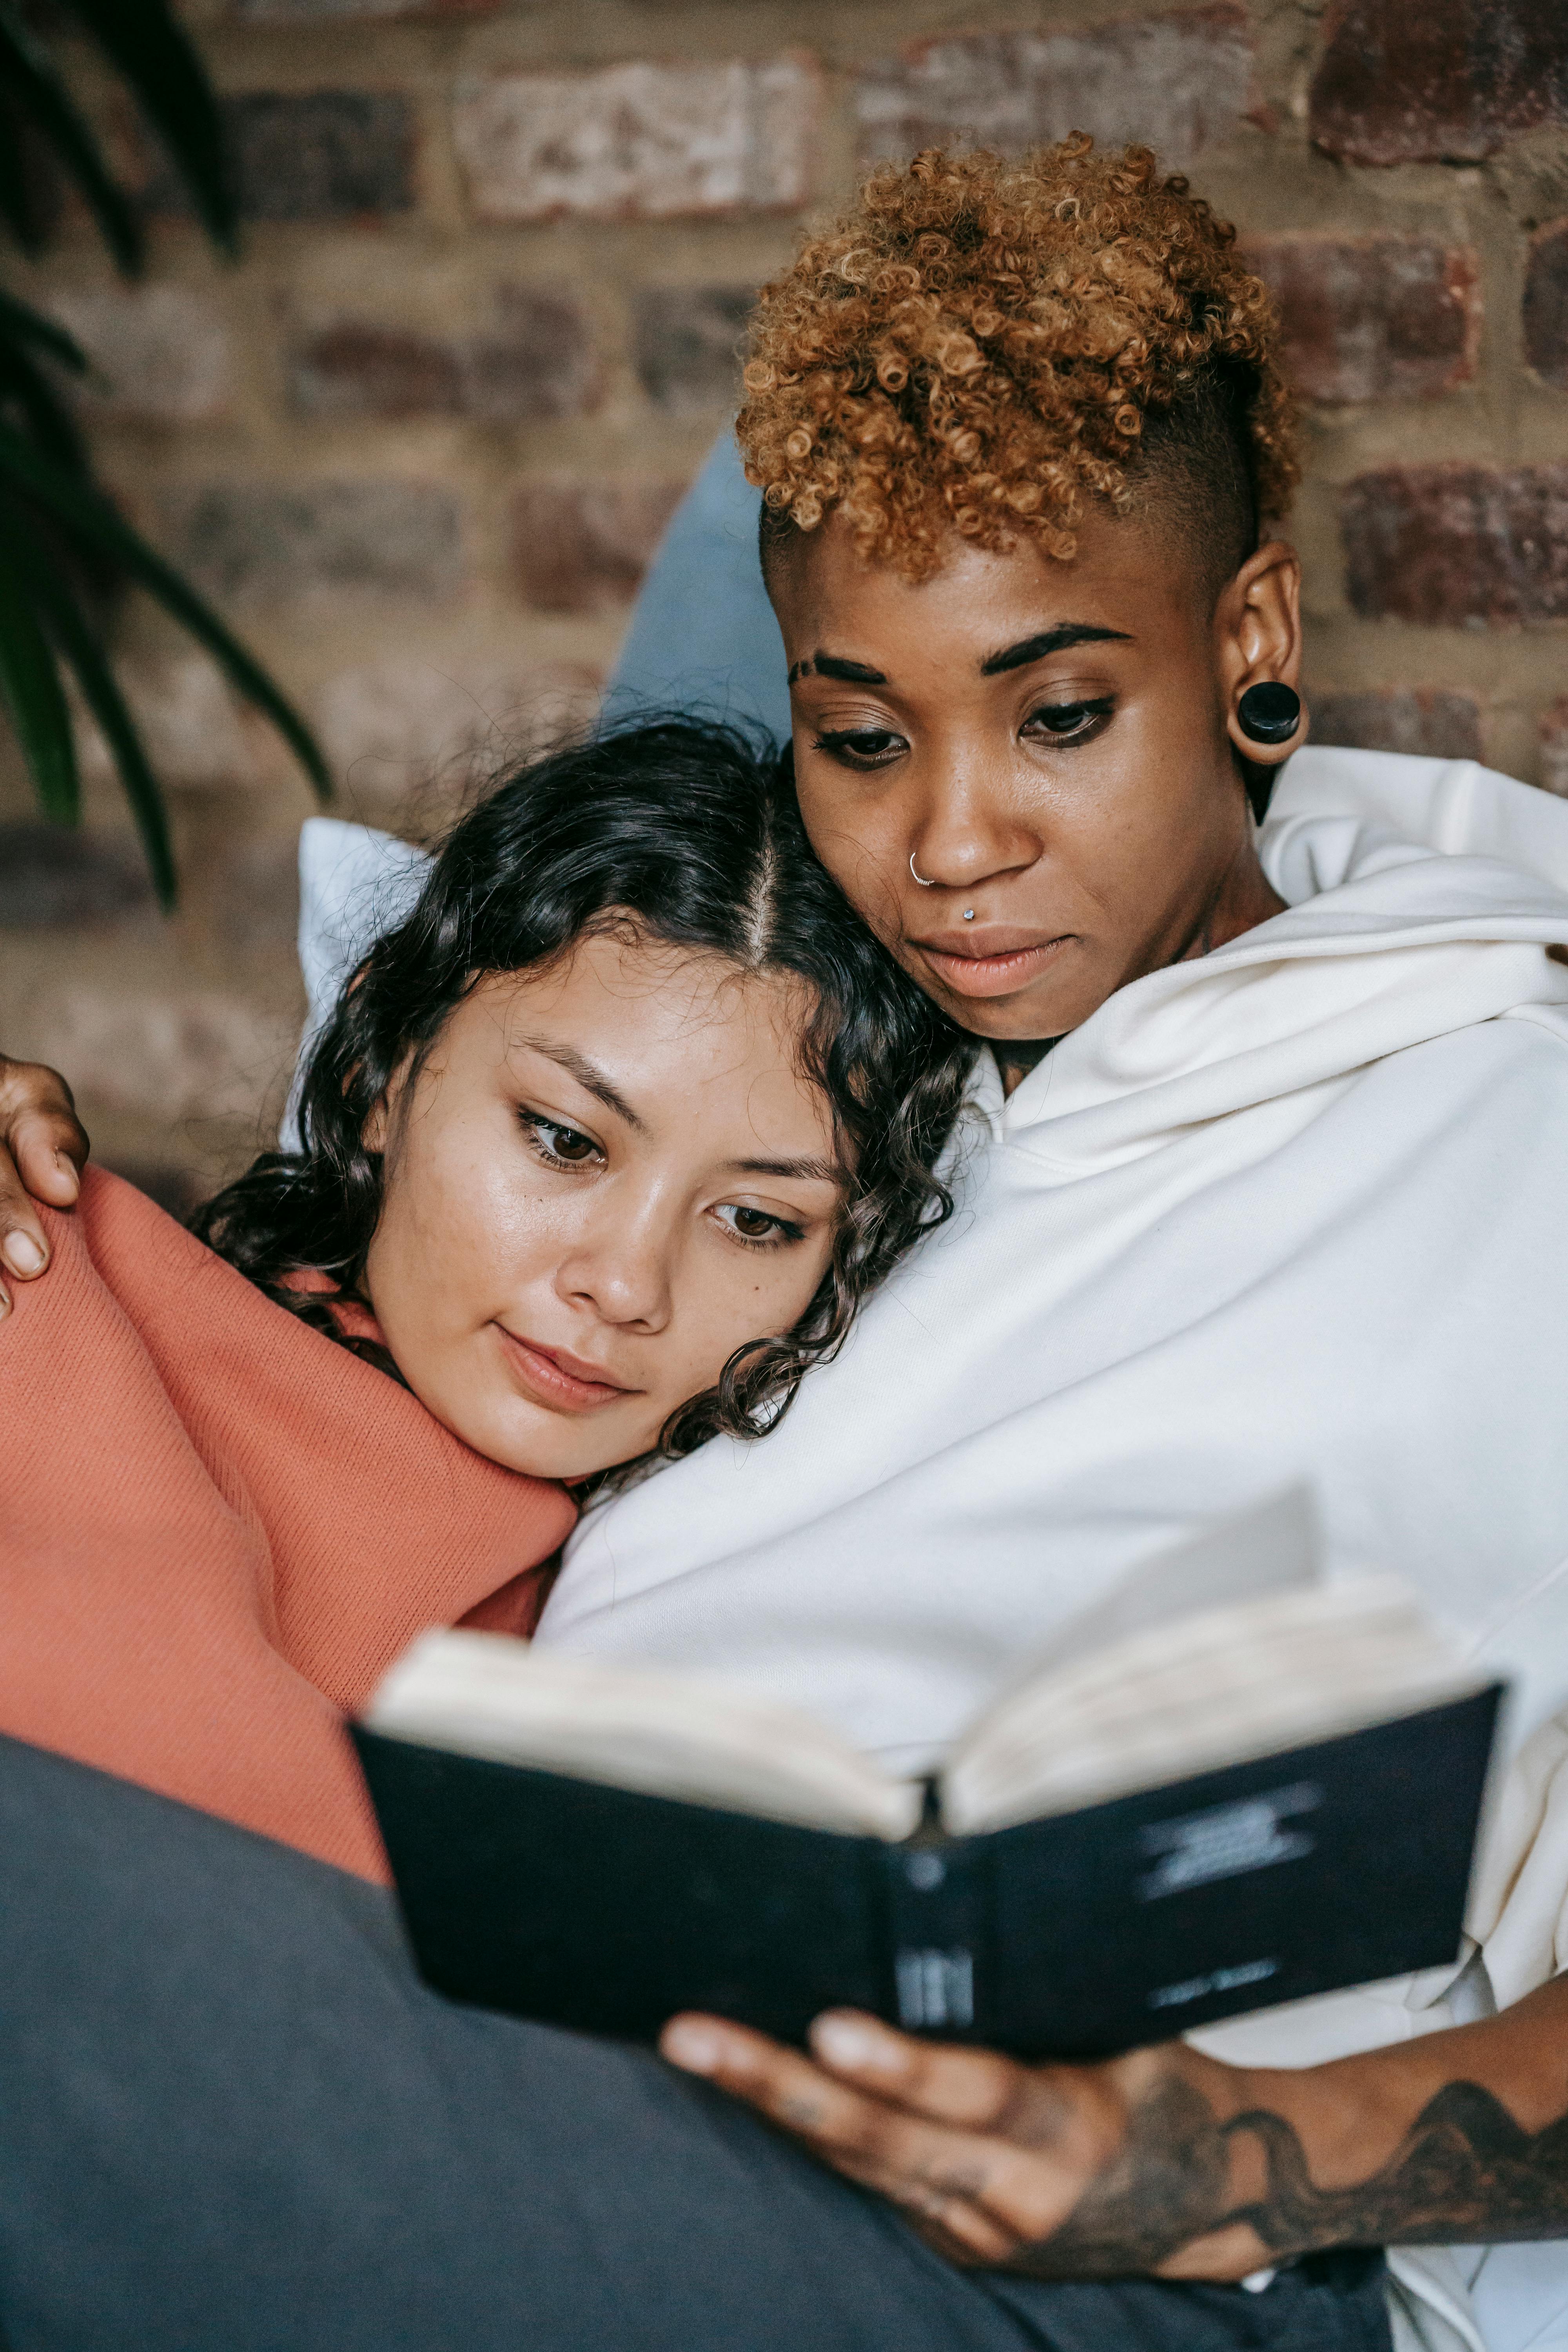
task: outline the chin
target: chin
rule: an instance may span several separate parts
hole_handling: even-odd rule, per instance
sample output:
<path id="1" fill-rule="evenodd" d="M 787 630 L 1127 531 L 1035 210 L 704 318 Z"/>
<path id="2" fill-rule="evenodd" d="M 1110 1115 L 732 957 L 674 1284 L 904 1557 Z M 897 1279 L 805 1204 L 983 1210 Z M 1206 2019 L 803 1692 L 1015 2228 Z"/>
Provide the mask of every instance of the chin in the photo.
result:
<path id="1" fill-rule="evenodd" d="M 957 997 L 943 1007 L 963 1028 L 986 1042 L 999 1044 L 1014 1041 L 1035 1043 L 1060 1036 L 1088 1015 L 1064 1013 L 1057 1004 L 1034 1004 L 1025 1000 L 982 1003 Z"/>

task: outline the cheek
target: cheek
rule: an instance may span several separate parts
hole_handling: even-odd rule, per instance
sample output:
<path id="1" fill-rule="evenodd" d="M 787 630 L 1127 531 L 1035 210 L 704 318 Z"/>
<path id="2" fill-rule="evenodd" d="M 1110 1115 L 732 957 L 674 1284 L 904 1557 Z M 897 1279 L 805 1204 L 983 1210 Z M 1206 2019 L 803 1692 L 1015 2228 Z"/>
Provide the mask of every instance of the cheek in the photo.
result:
<path id="1" fill-rule="evenodd" d="M 690 1336 L 679 1375 L 689 1395 L 713 1384 L 734 1351 L 751 1340 L 788 1332 L 806 1310 L 830 1260 L 832 1242 L 826 1237 L 820 1244 L 757 1258 L 709 1275 L 693 1300 L 688 1328 Z"/>
<path id="2" fill-rule="evenodd" d="M 891 793 L 858 807 L 844 789 L 842 773 L 834 770 L 832 782 L 816 780 L 812 772 L 817 763 L 797 752 L 797 797 L 808 837 L 816 853 L 868 926 L 889 947 L 902 937 L 900 883 L 907 882 L 904 818 Z"/>
<path id="3" fill-rule="evenodd" d="M 416 1138 L 397 1160 L 367 1263 L 367 1284 L 374 1309 L 395 1348 L 429 1345 L 462 1336 L 490 1318 L 529 1259 L 547 1241 L 548 1212 L 529 1195 L 495 1134 L 468 1134 L 457 1125 Z"/>

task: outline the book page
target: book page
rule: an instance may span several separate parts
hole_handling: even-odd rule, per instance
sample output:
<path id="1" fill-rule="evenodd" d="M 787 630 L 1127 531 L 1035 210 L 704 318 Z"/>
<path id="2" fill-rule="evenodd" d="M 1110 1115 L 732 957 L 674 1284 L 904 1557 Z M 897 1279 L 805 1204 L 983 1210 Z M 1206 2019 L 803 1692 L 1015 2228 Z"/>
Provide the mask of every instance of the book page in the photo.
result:
<path id="1" fill-rule="evenodd" d="M 1486 1681 L 1426 1619 L 1415 1594 L 1395 1578 L 1363 1578 L 1215 1608 L 1132 1636 L 1013 1689 L 979 1717 L 955 1747 L 942 1778 L 942 1809 L 944 1826 L 960 1834 L 1068 1811 L 1397 1717 L 1481 1687 Z"/>
<path id="2" fill-rule="evenodd" d="M 725 1689 L 700 1677 L 607 1664 L 538 1651 L 508 1635 L 446 1630 L 424 1635 L 391 1667 L 361 1718 L 368 1729 L 423 1744 L 655 1795 L 820 1828 L 900 1840 L 917 1826 L 924 1800 L 920 1785 L 893 1779 L 807 1715 Z"/>

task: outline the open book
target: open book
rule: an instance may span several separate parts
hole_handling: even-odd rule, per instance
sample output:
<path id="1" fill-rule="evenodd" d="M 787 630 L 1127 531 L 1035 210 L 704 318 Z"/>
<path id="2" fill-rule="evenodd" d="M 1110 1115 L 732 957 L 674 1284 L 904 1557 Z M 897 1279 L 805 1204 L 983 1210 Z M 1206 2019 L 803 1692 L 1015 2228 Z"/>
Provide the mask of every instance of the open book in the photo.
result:
<path id="1" fill-rule="evenodd" d="M 649 2034 L 677 2008 L 709 2007 L 796 2036 L 818 2008 L 850 2001 L 916 2028 L 1061 2055 L 1097 2054 L 1249 2008 L 1454 1958 L 1500 1689 L 1467 1667 L 1404 1585 L 1384 1577 L 1321 1582 L 1306 1498 L 1292 1494 L 1133 1572 L 969 1724 L 931 1783 L 895 1779 L 810 1717 L 707 1679 L 539 1652 L 502 1636 L 458 1632 L 426 1634 L 390 1670 L 356 1735 L 421 1965 L 432 1981 L 463 1997 L 607 2032 Z"/>

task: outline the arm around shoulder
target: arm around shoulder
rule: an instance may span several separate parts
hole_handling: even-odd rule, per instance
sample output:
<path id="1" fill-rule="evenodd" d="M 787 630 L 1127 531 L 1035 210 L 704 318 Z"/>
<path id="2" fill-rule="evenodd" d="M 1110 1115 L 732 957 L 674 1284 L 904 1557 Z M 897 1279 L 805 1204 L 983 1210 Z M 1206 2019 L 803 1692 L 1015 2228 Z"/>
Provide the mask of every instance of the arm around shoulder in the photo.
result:
<path id="1" fill-rule="evenodd" d="M 65 1079 L 47 1066 L 0 1056 L 0 1258 L 6 1275 L 27 1281 L 46 1272 L 49 1256 L 48 1240 L 32 1202 L 38 1201 L 61 1211 L 74 1207 L 89 1148 L 88 1137 L 76 1116 L 73 1096 Z M 0 1317 L 8 1311 L 11 1302 L 4 1275 L 0 1275 Z"/>

